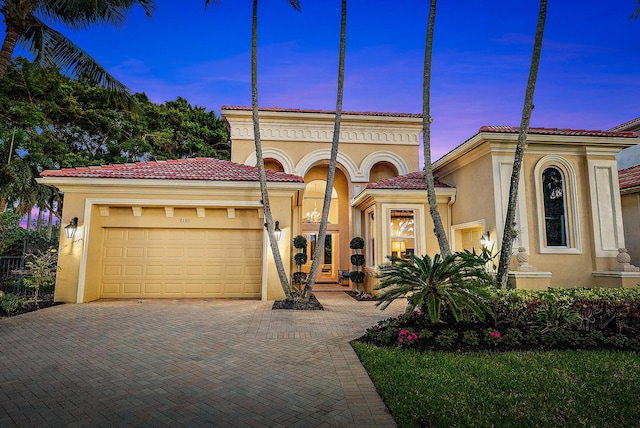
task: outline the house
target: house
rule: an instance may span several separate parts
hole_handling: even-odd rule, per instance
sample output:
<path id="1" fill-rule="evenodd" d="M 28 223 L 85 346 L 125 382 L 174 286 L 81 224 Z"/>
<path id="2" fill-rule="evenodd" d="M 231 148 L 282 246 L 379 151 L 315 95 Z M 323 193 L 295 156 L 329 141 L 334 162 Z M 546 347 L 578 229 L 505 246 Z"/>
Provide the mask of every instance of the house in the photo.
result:
<path id="1" fill-rule="evenodd" d="M 278 299 L 283 296 L 267 244 L 257 173 L 250 107 L 222 107 L 221 114 L 227 124 L 232 145 L 231 162 L 208 159 L 195 159 L 45 171 L 39 182 L 60 188 L 65 194 L 64 222 L 77 218 L 77 232 L 73 238 L 62 237 L 55 300 L 81 302 L 104 298 L 183 297 L 220 297 Z M 516 225 L 518 236 L 510 281 L 517 287 L 538 288 L 549 286 L 631 286 L 640 282 L 640 275 L 627 260 L 620 261 L 618 249 L 625 246 L 615 154 L 638 143 L 638 134 L 628 131 L 584 131 L 536 128 L 530 131 L 521 179 Z M 368 289 L 375 285 L 375 269 L 388 255 L 435 254 L 438 250 L 418 162 L 422 115 L 366 112 L 344 112 L 342 118 L 340 146 L 324 255 L 317 283 L 338 283 L 340 270 L 351 268 L 349 242 L 355 236 L 364 237 Z M 283 232 L 278 244 L 289 275 L 293 271 L 291 238 L 301 234 L 308 238 L 308 253 L 315 248 L 333 131 L 334 113 L 329 111 L 264 108 L 260 113 L 263 154 L 268 172 L 271 209 Z M 477 134 L 433 164 L 439 208 L 453 250 L 479 248 L 481 238 L 496 251 L 501 241 L 517 128 L 508 127 L 482 127 Z"/>

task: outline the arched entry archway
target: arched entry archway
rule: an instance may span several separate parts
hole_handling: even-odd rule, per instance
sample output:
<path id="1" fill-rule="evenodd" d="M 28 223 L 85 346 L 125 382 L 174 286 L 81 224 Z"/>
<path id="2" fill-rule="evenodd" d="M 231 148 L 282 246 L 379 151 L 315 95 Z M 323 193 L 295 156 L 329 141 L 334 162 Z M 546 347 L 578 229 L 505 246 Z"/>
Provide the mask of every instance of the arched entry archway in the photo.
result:
<path id="1" fill-rule="evenodd" d="M 316 280 L 320 284 L 337 284 L 339 279 L 339 270 L 350 269 L 349 262 L 349 215 L 350 211 L 349 200 L 349 180 L 343 171 L 337 168 L 332 193 L 332 199 L 325 243 L 325 249 Z M 328 165 L 324 164 L 317 164 L 309 169 L 304 177 L 306 185 L 302 210 L 302 233 L 308 240 L 307 253 L 309 257 L 307 264 L 303 268 L 307 273 L 310 269 L 312 260 L 311 259 L 315 246 L 326 185 Z"/>

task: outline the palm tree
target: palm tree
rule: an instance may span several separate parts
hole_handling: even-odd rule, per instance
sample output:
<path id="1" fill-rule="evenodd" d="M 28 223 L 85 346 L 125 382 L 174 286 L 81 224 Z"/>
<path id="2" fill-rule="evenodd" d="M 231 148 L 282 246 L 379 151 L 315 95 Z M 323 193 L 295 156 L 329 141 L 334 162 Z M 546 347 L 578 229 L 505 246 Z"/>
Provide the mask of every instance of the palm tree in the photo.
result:
<path id="1" fill-rule="evenodd" d="M 313 259 L 308 278 L 302 297 L 308 299 L 313 289 L 317 272 L 323 257 L 327 226 L 333 188 L 336 170 L 340 131 L 342 108 L 344 80 L 344 65 L 346 45 L 347 0 L 342 0 L 341 19 L 340 46 L 337 97 L 333 136 L 323 206 L 315 250 L 313 255 Z"/>
<path id="2" fill-rule="evenodd" d="M 265 223 L 276 268 L 281 285 L 287 299 L 291 298 L 291 287 L 284 266 L 275 234 L 275 223 L 271 212 L 268 193 L 265 168 L 260 133 L 257 76 L 257 40 L 258 18 L 258 0 L 253 0 L 252 17 L 252 39 L 251 62 L 252 90 L 252 117 L 254 129 L 254 140 L 256 152 L 258 172 L 263 206 Z M 301 8 L 299 0 L 288 0 L 290 4 L 296 11 L 300 12 Z M 205 0 L 205 8 L 210 5 L 218 4 L 219 0 Z"/>
<path id="3" fill-rule="evenodd" d="M 512 252 L 513 242 L 515 238 L 513 225 L 515 217 L 516 206 L 518 199 L 518 186 L 527 134 L 528 132 L 533 104 L 533 98 L 540 60 L 546 16 L 547 0 L 541 0 L 530 68 L 517 144 L 514 156 L 514 160 L 510 186 L 509 198 L 506 216 L 504 224 L 504 230 L 497 276 L 498 285 L 502 288 L 506 288 L 508 280 L 509 266 Z"/>
<path id="4" fill-rule="evenodd" d="M 3 77 L 8 67 L 16 45 L 19 42 L 29 47 L 37 62 L 44 66 L 55 65 L 74 74 L 79 77 L 114 90 L 114 94 L 129 102 L 129 96 L 127 88 L 112 76 L 88 54 L 61 33 L 52 28 L 49 24 L 62 24 L 72 29 L 83 29 L 102 24 L 122 25 L 125 21 L 127 11 L 137 3 L 143 8 L 147 16 L 151 16 L 155 6 L 154 0 L 97 0 L 89 2 L 83 1 L 10 0 L 0 0 L 0 10 L 6 27 L 5 35 L 0 52 L 0 81 Z"/>
<path id="5" fill-rule="evenodd" d="M 432 120 L 430 113 L 430 88 L 432 61 L 433 36 L 435 21 L 437 0 L 431 0 L 428 21 L 425 52 L 424 67 L 423 92 L 423 149 L 425 165 L 424 170 L 430 212 L 434 225 L 434 232 L 437 238 L 440 250 L 443 256 L 447 256 L 451 253 L 449 245 L 437 204 L 434 179 L 431 162 L 430 131 L 430 127 Z"/>
<path id="6" fill-rule="evenodd" d="M 415 308 L 419 308 L 435 323 L 440 322 L 442 309 L 449 308 L 456 320 L 466 319 L 471 312 L 482 322 L 486 314 L 493 315 L 485 300 L 486 286 L 492 280 L 484 268 L 484 260 L 477 255 L 469 252 L 462 252 L 443 256 L 436 254 L 432 260 L 427 254 L 420 258 L 411 254 L 408 259 L 390 257 L 390 263 L 381 265 L 378 276 L 379 282 L 376 288 L 380 291 L 376 305 L 384 309 L 395 300 L 399 298 L 407 298 L 408 304 L 406 311 L 409 315 Z"/>

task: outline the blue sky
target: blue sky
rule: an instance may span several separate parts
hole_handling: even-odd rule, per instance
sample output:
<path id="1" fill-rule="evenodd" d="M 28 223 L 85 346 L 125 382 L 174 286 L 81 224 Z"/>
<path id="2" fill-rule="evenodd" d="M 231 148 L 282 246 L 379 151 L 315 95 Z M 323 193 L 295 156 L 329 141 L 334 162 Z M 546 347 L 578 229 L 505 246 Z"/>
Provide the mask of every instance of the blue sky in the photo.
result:
<path id="1" fill-rule="evenodd" d="M 161 102 L 182 96 L 190 102 L 218 112 L 222 105 L 250 105 L 250 48 L 251 0 L 221 0 L 217 6 L 204 10 L 203 1 L 182 1 L 156 0 L 157 10 L 150 20 L 137 8 L 123 28 L 102 28 L 65 33 L 135 92 L 145 92 L 153 101 Z M 432 140 L 434 160 L 475 134 L 482 125 L 519 125 L 539 5 L 538 1 L 451 0 L 439 2 L 435 33 L 432 90 Z M 639 116 L 640 70 L 640 20 L 628 19 L 637 6 L 637 0 L 618 0 L 605 3 L 564 0 L 550 2 L 531 126 L 585 129 L 606 129 Z M 428 1 L 405 0 L 398 2 L 369 0 L 349 0 L 344 111 L 422 112 L 422 73 Z M 286 0 L 262 0 L 260 6 L 259 41 L 259 94 L 261 106 L 318 109 L 335 109 L 340 7 L 340 0 L 301 0 L 302 13 L 295 12 Z"/>

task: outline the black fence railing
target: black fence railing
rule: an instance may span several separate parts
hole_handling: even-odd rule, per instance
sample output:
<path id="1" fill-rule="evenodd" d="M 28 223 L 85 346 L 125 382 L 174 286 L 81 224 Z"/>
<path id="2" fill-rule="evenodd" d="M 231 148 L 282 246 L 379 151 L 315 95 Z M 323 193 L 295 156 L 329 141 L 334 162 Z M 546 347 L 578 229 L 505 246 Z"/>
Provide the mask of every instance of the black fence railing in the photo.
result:
<path id="1" fill-rule="evenodd" d="M 15 271 L 25 268 L 24 267 L 25 260 L 24 257 L 10 257 L 2 256 L 0 259 L 0 290 L 6 293 L 19 294 L 17 295 L 24 294 L 25 290 L 23 286 L 23 275 Z"/>

